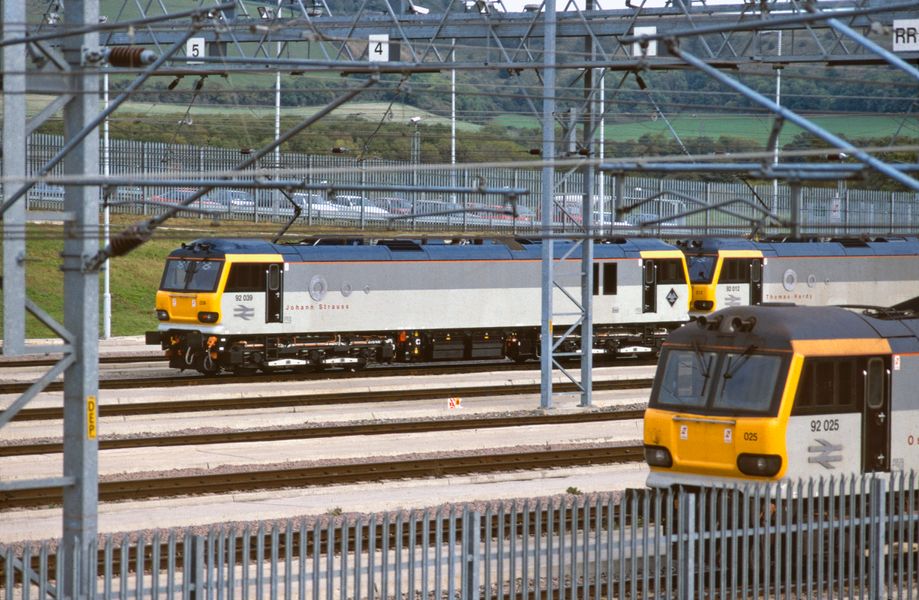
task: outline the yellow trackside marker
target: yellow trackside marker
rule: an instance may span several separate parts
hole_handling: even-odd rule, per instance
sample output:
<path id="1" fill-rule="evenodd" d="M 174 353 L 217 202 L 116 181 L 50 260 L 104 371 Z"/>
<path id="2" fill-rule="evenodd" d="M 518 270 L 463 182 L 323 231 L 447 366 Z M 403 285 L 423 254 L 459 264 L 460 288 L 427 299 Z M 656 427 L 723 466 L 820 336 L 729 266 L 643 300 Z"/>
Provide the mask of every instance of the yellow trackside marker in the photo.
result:
<path id="1" fill-rule="evenodd" d="M 97 436 L 97 405 L 95 396 L 87 396 L 87 436 L 89 440 L 95 440 Z"/>

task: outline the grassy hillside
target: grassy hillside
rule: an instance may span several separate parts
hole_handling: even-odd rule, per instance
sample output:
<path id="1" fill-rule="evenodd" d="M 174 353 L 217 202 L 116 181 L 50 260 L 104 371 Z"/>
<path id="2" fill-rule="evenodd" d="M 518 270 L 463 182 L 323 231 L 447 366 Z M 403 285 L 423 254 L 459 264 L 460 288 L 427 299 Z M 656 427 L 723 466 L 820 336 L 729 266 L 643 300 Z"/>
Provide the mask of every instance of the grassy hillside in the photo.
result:
<path id="1" fill-rule="evenodd" d="M 391 115 L 387 120 L 406 124 L 411 117 L 420 116 L 422 126 L 435 125 L 449 125 L 450 119 L 416 107 L 401 103 L 375 102 L 351 102 L 332 112 L 332 116 L 347 119 L 359 119 L 371 122 L 379 122 L 389 108 Z M 123 104 L 115 115 L 119 119 L 126 120 L 162 118 L 164 123 L 172 125 L 185 116 L 188 109 L 188 105 L 130 101 Z M 211 105 L 194 103 L 189 114 L 193 117 L 198 116 L 232 116 L 236 118 L 258 120 L 274 118 L 275 110 L 273 106 L 255 106 Z M 313 115 L 320 110 L 323 106 L 281 106 L 281 117 L 296 117 L 302 119 Z M 27 101 L 27 111 L 29 115 L 37 114 L 54 99 L 48 96 L 30 95 Z M 457 121 L 457 129 L 461 131 L 478 131 L 482 126 L 465 121 Z M 0 97 L 0 107 L 2 107 L 2 97 Z"/>
<path id="2" fill-rule="evenodd" d="M 201 237 L 253 237 L 268 238 L 277 229 L 278 225 L 230 224 L 213 225 L 199 219 L 176 219 L 169 222 L 167 227 L 159 229 L 152 240 L 125 256 L 111 260 L 112 333 L 117 336 L 142 334 L 146 331 L 156 329 L 157 323 L 154 314 L 155 293 L 158 286 L 165 257 L 180 244 Z M 61 226 L 53 225 L 29 225 L 27 240 L 27 295 L 57 320 L 63 322 L 64 293 L 60 254 L 63 246 Z M 26 336 L 32 338 L 56 337 L 31 315 L 27 315 Z M 115 215 L 112 230 L 113 234 L 135 220 Z M 102 331 L 101 319 L 103 279 L 100 273 L 100 335 Z"/>
<path id="3" fill-rule="evenodd" d="M 683 140 L 699 137 L 717 139 L 724 136 L 758 141 L 766 144 L 774 121 L 771 117 L 727 114 L 693 114 L 669 117 L 671 124 Z M 848 139 L 885 137 L 893 135 L 899 131 L 901 135 L 913 135 L 919 127 L 919 116 L 889 115 L 830 115 L 810 117 L 813 122 L 834 134 L 843 136 Z M 606 140 L 635 140 L 646 134 L 657 134 L 671 135 L 666 123 L 663 119 L 650 118 L 626 122 L 615 122 L 609 117 L 605 125 Z M 536 118 L 517 115 L 500 115 L 493 120 L 497 125 L 509 127 L 538 129 L 541 125 Z M 785 123 L 780 136 L 780 144 L 787 144 L 804 130 L 790 123 Z"/>

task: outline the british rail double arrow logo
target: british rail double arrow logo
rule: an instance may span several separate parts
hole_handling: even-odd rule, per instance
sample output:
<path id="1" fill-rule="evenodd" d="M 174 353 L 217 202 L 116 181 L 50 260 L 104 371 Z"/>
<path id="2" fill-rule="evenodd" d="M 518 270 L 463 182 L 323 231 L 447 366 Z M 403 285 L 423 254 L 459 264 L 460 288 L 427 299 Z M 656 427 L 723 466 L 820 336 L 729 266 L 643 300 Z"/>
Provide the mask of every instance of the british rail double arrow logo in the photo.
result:
<path id="1" fill-rule="evenodd" d="M 824 468 L 832 470 L 835 467 L 830 463 L 840 462 L 844 459 L 841 454 L 833 454 L 842 451 L 843 445 L 832 444 L 825 440 L 821 439 L 814 440 L 821 445 L 815 446 L 808 446 L 808 452 L 812 455 L 808 457 L 808 462 L 821 464 Z"/>
<path id="2" fill-rule="evenodd" d="M 249 320 L 253 318 L 255 314 L 255 309 L 251 307 L 243 305 L 237 305 L 234 309 L 234 317 L 239 318 L 245 320 Z"/>

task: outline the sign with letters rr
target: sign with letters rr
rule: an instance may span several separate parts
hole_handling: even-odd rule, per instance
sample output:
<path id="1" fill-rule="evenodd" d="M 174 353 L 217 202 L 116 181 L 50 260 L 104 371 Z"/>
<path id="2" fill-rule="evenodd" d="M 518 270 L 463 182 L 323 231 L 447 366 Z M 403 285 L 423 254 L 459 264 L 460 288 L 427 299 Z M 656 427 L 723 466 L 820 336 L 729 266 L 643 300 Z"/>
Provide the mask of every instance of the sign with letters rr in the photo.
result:
<path id="1" fill-rule="evenodd" d="M 893 22 L 892 34 L 893 32 L 892 49 L 895 52 L 919 51 L 919 19 L 910 19 L 896 20 L 896 18 Z"/>

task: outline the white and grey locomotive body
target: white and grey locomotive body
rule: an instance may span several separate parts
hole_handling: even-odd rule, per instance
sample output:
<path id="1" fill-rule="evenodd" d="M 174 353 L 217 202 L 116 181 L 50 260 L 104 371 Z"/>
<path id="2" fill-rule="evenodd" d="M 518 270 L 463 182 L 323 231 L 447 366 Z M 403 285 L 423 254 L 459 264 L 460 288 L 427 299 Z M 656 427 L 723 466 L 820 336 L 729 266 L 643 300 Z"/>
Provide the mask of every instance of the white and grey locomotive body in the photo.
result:
<path id="1" fill-rule="evenodd" d="M 741 239 L 716 239 L 696 240 L 684 244 L 693 293 L 691 310 L 696 316 L 724 308 L 754 304 L 783 302 L 809 306 L 850 305 L 878 305 L 890 306 L 919 297 L 919 238 L 902 238 L 850 239 L 803 241 L 753 241 Z"/>
<path id="2" fill-rule="evenodd" d="M 147 342 L 159 344 L 167 351 L 172 366 L 214 373 L 222 369 L 239 371 L 336 365 L 359 367 L 371 362 L 507 358 L 523 360 L 538 356 L 541 316 L 541 244 L 518 240 L 453 243 L 441 241 L 381 240 L 374 243 L 355 242 L 276 244 L 261 241 L 212 239 L 187 244 L 169 255 L 157 299 L 158 331 L 148 333 Z M 688 319 L 689 285 L 681 251 L 659 240 L 637 239 L 595 244 L 593 300 L 594 352 L 618 354 L 656 351 L 667 332 Z M 555 242 L 555 256 L 554 327 L 567 329 L 577 318 L 572 298 L 580 298 L 581 252 L 569 242 Z"/>

